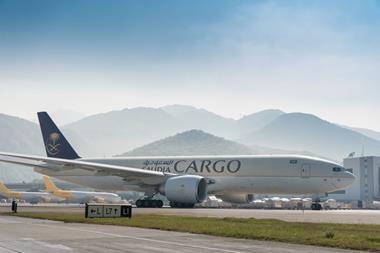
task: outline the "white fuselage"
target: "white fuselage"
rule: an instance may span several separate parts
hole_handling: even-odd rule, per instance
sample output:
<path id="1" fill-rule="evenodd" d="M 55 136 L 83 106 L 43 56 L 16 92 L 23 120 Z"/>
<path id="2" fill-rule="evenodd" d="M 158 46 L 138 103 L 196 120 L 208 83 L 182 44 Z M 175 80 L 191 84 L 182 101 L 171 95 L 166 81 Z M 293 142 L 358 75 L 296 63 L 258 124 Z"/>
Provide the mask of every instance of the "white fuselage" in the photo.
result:
<path id="1" fill-rule="evenodd" d="M 306 156 L 288 155 L 266 155 L 264 156 L 206 156 L 166 157 L 143 157 L 96 159 L 80 159 L 81 161 L 130 167 L 176 174 L 201 175 L 209 180 L 208 193 L 217 194 L 229 192 L 246 193 L 289 194 L 321 194 L 338 190 L 346 187 L 354 181 L 355 177 L 340 165 L 330 161 Z M 156 190 L 148 186 L 141 187 L 130 179 L 116 176 L 97 174 L 88 170 L 79 169 L 55 170 L 35 168 L 37 172 L 63 180 L 97 189 L 112 191 L 125 191 L 129 190 L 146 192 Z M 150 182 L 148 177 L 145 183 L 155 185 L 154 179 Z"/>
<path id="2" fill-rule="evenodd" d="M 12 192 L 8 193 L 0 193 L 0 196 L 11 199 L 23 200 L 27 202 L 33 203 L 46 202 L 58 202 L 62 200 L 61 198 L 57 197 L 50 193 L 44 192 Z"/>
<path id="3" fill-rule="evenodd" d="M 121 197 L 116 194 L 107 192 L 103 192 L 81 191 L 69 191 L 61 190 L 57 193 L 53 192 L 54 196 L 61 197 L 67 199 L 64 201 L 71 203 L 86 203 L 90 202 L 111 203 L 117 203 L 121 202 Z"/>

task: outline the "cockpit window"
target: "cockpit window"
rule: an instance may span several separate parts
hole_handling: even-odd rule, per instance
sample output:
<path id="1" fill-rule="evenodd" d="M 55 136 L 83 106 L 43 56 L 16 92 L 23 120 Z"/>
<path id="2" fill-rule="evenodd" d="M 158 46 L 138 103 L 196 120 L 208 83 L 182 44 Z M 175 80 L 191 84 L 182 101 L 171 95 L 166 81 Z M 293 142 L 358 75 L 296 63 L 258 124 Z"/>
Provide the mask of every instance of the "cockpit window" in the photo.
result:
<path id="1" fill-rule="evenodd" d="M 298 160 L 290 160 L 290 164 L 297 164 Z"/>
<path id="2" fill-rule="evenodd" d="M 334 167 L 332 170 L 335 172 L 341 172 L 342 170 L 342 168 L 340 167 Z"/>

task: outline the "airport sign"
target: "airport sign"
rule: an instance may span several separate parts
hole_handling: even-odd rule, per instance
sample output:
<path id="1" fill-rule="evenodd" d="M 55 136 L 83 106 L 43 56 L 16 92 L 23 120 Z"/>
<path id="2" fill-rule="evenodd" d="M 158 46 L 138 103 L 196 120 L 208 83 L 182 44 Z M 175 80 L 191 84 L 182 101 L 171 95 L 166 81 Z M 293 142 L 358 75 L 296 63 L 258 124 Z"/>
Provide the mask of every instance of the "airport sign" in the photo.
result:
<path id="1" fill-rule="evenodd" d="M 132 214 L 132 207 L 133 206 L 124 204 L 125 205 L 115 204 L 86 204 L 85 213 L 85 217 L 88 218 L 108 218 L 123 217 L 127 217 L 131 218 Z"/>

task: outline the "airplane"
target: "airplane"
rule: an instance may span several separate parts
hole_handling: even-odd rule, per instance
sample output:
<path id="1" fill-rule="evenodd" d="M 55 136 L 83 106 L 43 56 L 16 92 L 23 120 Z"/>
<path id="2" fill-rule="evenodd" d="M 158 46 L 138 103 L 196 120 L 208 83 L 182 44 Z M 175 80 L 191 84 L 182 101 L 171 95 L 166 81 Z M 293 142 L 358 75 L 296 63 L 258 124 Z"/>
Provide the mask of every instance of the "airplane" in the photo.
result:
<path id="1" fill-rule="evenodd" d="M 136 201 L 136 207 L 162 207 L 163 202 L 153 198 L 158 193 L 164 195 L 170 202 L 170 207 L 192 207 L 197 203 L 203 202 L 209 194 L 231 203 L 249 203 L 253 200 L 254 194 L 283 194 L 312 195 L 315 203 L 313 209 L 320 209 L 319 196 L 331 192 L 345 188 L 354 182 L 355 176 L 340 165 L 334 162 L 314 157 L 295 155 L 260 155 L 230 156 L 130 157 L 96 158 L 81 158 L 73 148 L 46 112 L 39 112 L 38 117 L 45 146 L 47 157 L 9 153 L 0 153 L 0 161 L 32 167 L 39 173 L 65 181 L 93 188 L 98 190 L 115 191 L 136 191 L 144 193 L 144 197 Z"/>
<path id="2" fill-rule="evenodd" d="M 1 181 L 0 184 L 0 195 L 4 197 L 9 199 L 22 200 L 33 204 L 41 202 L 47 203 L 52 202 L 58 202 L 62 199 L 55 196 L 49 193 L 45 192 L 18 192 L 9 190 Z"/>
<path id="3" fill-rule="evenodd" d="M 71 203 L 86 203 L 90 202 L 105 203 L 121 203 L 121 197 L 114 193 L 102 192 L 79 191 L 63 190 L 57 187 L 54 182 L 52 182 L 48 176 L 43 176 L 46 191 L 52 194 L 57 197 L 62 198 Z"/>

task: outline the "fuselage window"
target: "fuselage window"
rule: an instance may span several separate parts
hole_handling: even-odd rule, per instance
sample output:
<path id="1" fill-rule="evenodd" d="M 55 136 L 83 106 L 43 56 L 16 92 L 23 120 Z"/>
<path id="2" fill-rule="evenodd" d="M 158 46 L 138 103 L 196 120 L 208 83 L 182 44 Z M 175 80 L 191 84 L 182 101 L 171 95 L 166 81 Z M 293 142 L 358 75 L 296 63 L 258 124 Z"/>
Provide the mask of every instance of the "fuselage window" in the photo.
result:
<path id="1" fill-rule="evenodd" d="M 296 160 L 290 160 L 290 164 L 297 164 L 298 161 Z"/>
<path id="2" fill-rule="evenodd" d="M 342 171 L 342 168 L 340 167 L 334 167 L 333 170 L 334 172 L 338 172 Z"/>

